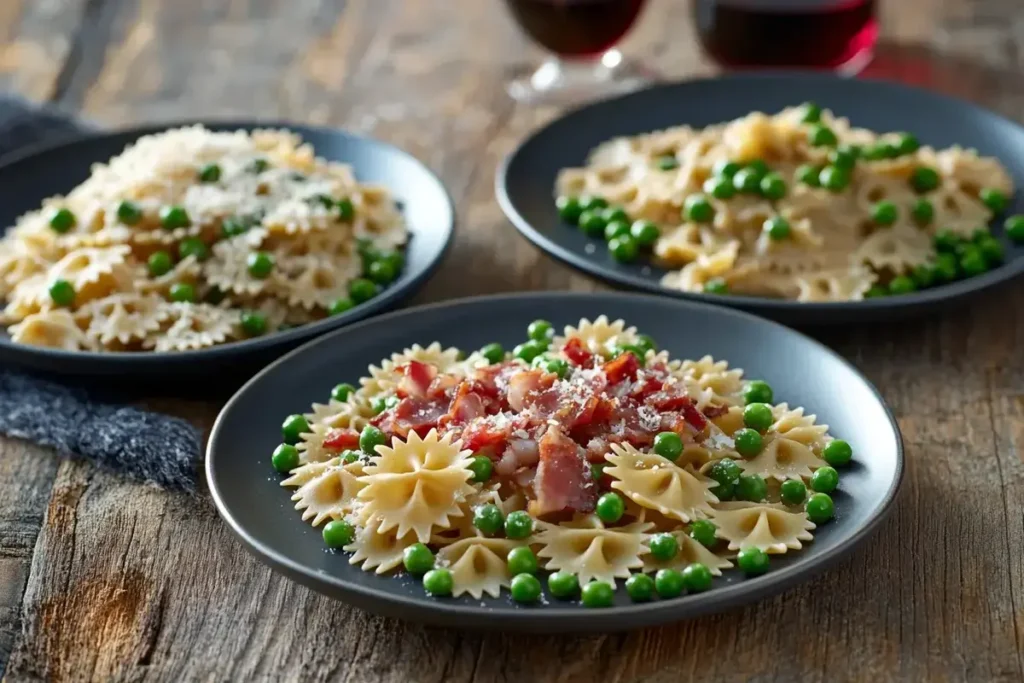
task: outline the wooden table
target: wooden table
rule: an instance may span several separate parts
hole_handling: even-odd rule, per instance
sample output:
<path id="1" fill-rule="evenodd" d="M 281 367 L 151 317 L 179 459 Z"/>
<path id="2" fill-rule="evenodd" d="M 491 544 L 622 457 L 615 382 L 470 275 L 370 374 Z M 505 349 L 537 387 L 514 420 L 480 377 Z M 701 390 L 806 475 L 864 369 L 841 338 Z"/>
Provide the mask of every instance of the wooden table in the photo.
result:
<path id="1" fill-rule="evenodd" d="M 1017 286 L 936 319 L 820 335 L 864 370 L 891 402 L 906 439 L 909 477 L 894 514 L 850 561 L 774 599 L 720 615 L 640 632 L 600 637 L 524 637 L 439 630 L 377 618 L 318 595 L 273 573 L 241 549 L 209 502 L 138 485 L 14 440 L 0 440 L 0 667 L 9 680 L 673 681 L 678 680 L 1021 680 L 1024 676 L 1024 466 L 1019 455 L 1024 436 L 1024 292 Z M 504 95 L 504 81 L 540 57 L 511 23 L 497 0 L 411 0 L 4 0 L 0 5 L 0 85 L 88 116 L 104 124 L 228 115 L 331 124 L 374 135 L 405 148 L 440 173 L 456 200 L 461 224 L 455 247 L 418 301 L 520 289 L 593 289 L 596 284 L 557 265 L 517 236 L 500 212 L 492 192 L 495 165 L 527 132 L 557 112 L 516 106 Z M 882 0 L 884 43 L 873 72 L 928 84 L 1024 119 L 1024 20 L 1017 0 Z M 672 78 L 714 72 L 696 44 L 686 2 L 654 1 L 624 48 L 648 58 Z M 219 405 L 153 402 L 208 427 Z"/>

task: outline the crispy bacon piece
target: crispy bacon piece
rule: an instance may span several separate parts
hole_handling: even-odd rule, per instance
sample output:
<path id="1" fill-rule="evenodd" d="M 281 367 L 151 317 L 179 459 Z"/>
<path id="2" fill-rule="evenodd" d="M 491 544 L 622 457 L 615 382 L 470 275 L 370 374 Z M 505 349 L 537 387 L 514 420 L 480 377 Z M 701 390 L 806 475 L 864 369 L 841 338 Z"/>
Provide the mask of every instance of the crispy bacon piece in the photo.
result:
<path id="1" fill-rule="evenodd" d="M 463 442 L 463 447 L 477 452 L 482 451 L 495 457 L 503 451 L 511 434 L 511 425 L 500 426 L 493 421 L 489 421 L 485 419 L 478 419 L 468 425 L 462 433 L 461 438 Z"/>
<path id="2" fill-rule="evenodd" d="M 432 365 L 413 360 L 402 366 L 403 376 L 396 389 L 396 394 L 401 398 L 412 397 L 425 398 L 432 382 L 438 373 L 438 369 Z"/>
<path id="3" fill-rule="evenodd" d="M 635 379 L 640 368 L 639 360 L 632 352 L 624 352 L 615 358 L 603 364 L 602 368 L 610 384 L 616 383 L 626 379 Z"/>
<path id="4" fill-rule="evenodd" d="M 684 405 L 681 409 L 683 414 L 684 420 L 698 432 L 703 432 L 707 426 L 708 422 L 705 417 L 691 400 L 688 405 Z"/>
<path id="5" fill-rule="evenodd" d="M 664 384 L 662 379 L 648 373 L 642 373 L 638 378 L 637 382 L 632 389 L 630 393 L 630 397 L 638 401 L 643 402 L 647 397 L 655 395 L 662 390 Z"/>
<path id="6" fill-rule="evenodd" d="M 708 405 L 702 411 L 705 417 L 712 419 L 728 413 L 729 407 L 726 405 L 717 406 L 713 405 Z"/>
<path id="7" fill-rule="evenodd" d="M 410 432 L 414 432 L 421 436 L 425 436 L 430 430 L 436 427 L 441 418 L 448 413 L 448 399 L 431 400 L 414 397 L 409 397 L 401 400 L 393 409 L 387 410 L 374 418 L 371 422 L 388 435 L 406 438 Z"/>
<path id="8" fill-rule="evenodd" d="M 520 371 L 512 375 L 508 381 L 507 402 L 513 410 L 520 411 L 529 405 L 534 396 L 549 389 L 557 378 L 557 376 L 537 369 Z"/>
<path id="9" fill-rule="evenodd" d="M 447 414 L 440 419 L 439 426 L 444 427 L 455 424 L 466 424 L 477 418 L 481 417 L 487 414 L 484 398 L 472 391 L 473 387 L 472 383 L 464 381 L 460 383 L 456 389 Z"/>
<path id="10" fill-rule="evenodd" d="M 589 367 L 594 357 L 594 353 L 590 352 L 579 338 L 573 337 L 567 341 L 562 350 L 563 354 L 575 365 L 583 367 Z"/>
<path id="11" fill-rule="evenodd" d="M 539 442 L 539 463 L 533 482 L 535 497 L 529 504 L 530 513 L 537 516 L 564 511 L 589 512 L 595 508 L 596 488 L 591 480 L 588 462 L 581 456 L 578 445 L 557 427 L 551 425 Z"/>
<path id="12" fill-rule="evenodd" d="M 323 443 L 323 447 L 333 450 L 337 450 L 358 449 L 360 434 L 353 429 L 335 428 L 328 431 L 325 436 Z"/>

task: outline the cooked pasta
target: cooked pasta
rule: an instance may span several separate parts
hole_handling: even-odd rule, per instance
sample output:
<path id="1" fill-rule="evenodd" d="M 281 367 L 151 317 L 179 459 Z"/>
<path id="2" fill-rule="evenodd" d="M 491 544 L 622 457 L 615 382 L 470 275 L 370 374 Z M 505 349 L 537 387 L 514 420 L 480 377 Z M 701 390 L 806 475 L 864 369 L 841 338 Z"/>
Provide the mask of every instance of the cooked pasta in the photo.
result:
<path id="1" fill-rule="evenodd" d="M 272 459 L 304 520 L 322 528 L 326 546 L 352 553 L 349 562 L 381 575 L 404 566 L 434 596 L 496 597 L 507 589 L 516 602 L 535 602 L 543 593 L 536 572 L 547 570 L 550 596 L 603 607 L 621 584 L 633 600 L 708 589 L 715 578 L 735 565 L 749 576 L 767 570 L 770 555 L 800 550 L 835 513 L 830 493 L 839 485 L 837 467 L 850 462 L 852 450 L 802 409 L 775 402 L 770 386 L 710 357 L 677 361 L 638 330 L 602 316 L 555 332 L 549 322 L 537 320 L 528 327 L 528 339 L 510 352 L 494 343 L 465 356 L 454 348 L 413 346 L 372 366 L 361 381 L 336 385 L 327 404 L 314 404 L 310 412 L 288 416 Z"/>
<path id="2" fill-rule="evenodd" d="M 181 351 L 199 349 L 307 323 L 364 302 L 399 274 L 407 232 L 399 211 L 384 188 L 357 183 L 349 166 L 321 159 L 295 134 L 281 130 L 215 132 L 196 125 L 142 137 L 106 164 L 95 164 L 90 177 L 65 195 L 46 199 L 40 209 L 24 214 L 0 241 L 0 296 L 7 301 L 1 318 L 14 342 L 71 350 L 108 351 Z"/>
<path id="3" fill-rule="evenodd" d="M 666 270 L 661 283 L 671 289 L 788 298 L 806 302 L 859 300 L 868 297 L 902 293 L 983 272 L 1003 261 L 1003 246 L 986 228 L 991 218 L 1005 209 L 1014 187 L 1008 172 L 997 160 L 960 147 L 938 150 L 920 144 L 908 133 L 873 133 L 810 103 L 771 115 L 756 112 L 732 121 L 696 129 L 684 126 L 607 141 L 594 148 L 584 167 L 562 169 L 555 185 L 560 216 L 589 235 L 607 238 L 612 258 L 631 262 L 644 247 Z"/>

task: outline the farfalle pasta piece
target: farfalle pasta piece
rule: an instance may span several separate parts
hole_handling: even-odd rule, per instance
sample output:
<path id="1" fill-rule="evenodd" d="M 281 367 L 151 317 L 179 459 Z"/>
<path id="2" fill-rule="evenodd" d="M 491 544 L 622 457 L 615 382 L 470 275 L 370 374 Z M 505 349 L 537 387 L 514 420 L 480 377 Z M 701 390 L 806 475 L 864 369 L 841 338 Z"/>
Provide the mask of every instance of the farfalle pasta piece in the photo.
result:
<path id="1" fill-rule="evenodd" d="M 200 349 L 222 343 L 237 334 L 239 323 L 239 312 L 206 304 L 173 303 L 168 305 L 167 309 L 173 322 L 161 333 L 152 335 L 144 341 L 143 346 L 159 351 L 183 351 Z"/>
<path id="2" fill-rule="evenodd" d="M 717 527 L 716 536 L 727 541 L 729 550 L 737 551 L 749 547 L 756 547 L 768 553 L 780 554 L 802 548 L 802 542 L 813 540 L 811 532 L 816 527 L 804 511 L 794 512 L 781 505 L 759 503 L 725 502 L 717 506 L 712 519 Z"/>
<path id="3" fill-rule="evenodd" d="M 592 353 L 607 353 L 611 347 L 626 344 L 635 344 L 638 340 L 636 327 L 627 327 L 623 320 L 610 321 L 606 315 L 600 315 L 593 322 L 585 318 L 581 319 L 578 326 L 565 326 L 564 336 L 554 338 L 553 343 L 555 348 L 560 348 L 570 339 L 579 339 Z"/>
<path id="4" fill-rule="evenodd" d="M 360 276 L 362 269 L 361 260 L 357 254 L 329 257 L 318 254 L 309 254 L 290 258 L 284 267 L 277 269 L 272 276 L 272 287 L 275 294 L 288 303 L 290 307 L 311 310 L 316 308 L 327 309 L 335 300 L 349 297 L 348 285 L 354 279 Z"/>
<path id="5" fill-rule="evenodd" d="M 453 595 L 458 596 L 467 593 L 478 600 L 485 594 L 495 597 L 499 596 L 502 588 L 510 587 L 511 578 L 506 559 L 510 550 L 523 546 L 522 542 L 509 539 L 477 536 L 464 538 L 441 548 L 437 556 L 438 562 L 451 572 L 453 584 Z"/>
<path id="6" fill-rule="evenodd" d="M 364 571 L 372 570 L 377 574 L 384 574 L 398 567 L 402 563 L 404 550 L 418 541 L 415 533 L 410 532 L 400 536 L 395 526 L 382 531 L 380 519 L 371 518 L 358 530 L 352 543 L 342 548 L 352 554 L 348 562 L 353 565 L 360 565 Z"/>
<path id="7" fill-rule="evenodd" d="M 630 445 L 612 444 L 610 453 L 605 456 L 609 464 L 603 472 L 615 480 L 610 485 L 643 507 L 655 510 L 664 515 L 685 522 L 708 517 L 712 511 L 711 504 L 719 501 L 709 489 L 709 479 L 677 466 L 673 462 L 654 453 L 642 453 Z"/>
<path id="8" fill-rule="evenodd" d="M 70 351 L 94 350 L 95 346 L 87 336 L 80 330 L 71 314 L 65 310 L 57 309 L 28 315 L 20 322 L 10 327 L 9 331 L 14 342 Z"/>
<path id="9" fill-rule="evenodd" d="M 696 361 L 684 360 L 679 367 L 679 375 L 685 379 L 691 380 L 703 389 L 711 389 L 718 404 L 733 405 L 741 402 L 743 389 L 743 371 L 736 369 L 730 369 L 727 361 L 716 361 L 708 354 Z"/>
<path id="10" fill-rule="evenodd" d="M 379 532 L 384 533 L 396 527 L 399 538 L 410 532 L 421 542 L 428 542 L 435 527 L 448 528 L 451 517 L 464 514 L 458 504 L 474 491 L 469 482 L 473 475 L 469 468 L 472 452 L 461 448 L 461 442 L 453 442 L 450 434 L 438 438 L 437 430 L 432 430 L 422 439 L 412 431 L 405 442 L 395 438 L 390 446 L 377 446 L 377 453 L 365 468 L 364 481 L 366 485 L 358 494 L 364 505 L 364 515 L 380 518 Z"/>
<path id="11" fill-rule="evenodd" d="M 426 347 L 415 344 L 400 353 L 392 354 L 391 363 L 396 367 L 400 367 L 412 361 L 417 361 L 435 366 L 440 373 L 450 373 L 459 364 L 461 355 L 458 349 L 453 347 L 444 348 L 439 342 L 434 342 Z"/>
<path id="12" fill-rule="evenodd" d="M 533 540 L 540 548 L 536 555 L 546 562 L 545 567 L 552 571 L 561 571 L 576 574 L 581 584 L 591 580 L 606 581 L 615 586 L 615 579 L 628 577 L 632 570 L 642 568 L 644 563 L 640 557 L 650 551 L 647 544 L 653 524 L 641 521 L 614 528 L 606 528 L 595 515 L 588 515 L 566 524 L 538 523 L 539 529 Z"/>
<path id="13" fill-rule="evenodd" d="M 86 334 L 100 344 L 107 346 L 117 343 L 124 345 L 137 341 L 141 341 L 161 330 L 163 323 L 171 316 L 171 312 L 162 299 L 158 297 L 126 293 L 119 293 L 89 302 L 77 310 L 74 317 L 87 323 Z"/>
<path id="14" fill-rule="evenodd" d="M 300 510 L 304 521 L 311 520 L 311 524 L 315 527 L 330 519 L 339 519 L 353 512 L 357 500 L 356 496 L 365 483 L 359 476 L 364 469 L 359 462 L 344 466 L 336 459 L 327 462 L 306 464 L 294 471 L 292 476 L 281 484 L 287 486 L 291 482 L 304 481 L 292 497 L 296 510 Z"/>

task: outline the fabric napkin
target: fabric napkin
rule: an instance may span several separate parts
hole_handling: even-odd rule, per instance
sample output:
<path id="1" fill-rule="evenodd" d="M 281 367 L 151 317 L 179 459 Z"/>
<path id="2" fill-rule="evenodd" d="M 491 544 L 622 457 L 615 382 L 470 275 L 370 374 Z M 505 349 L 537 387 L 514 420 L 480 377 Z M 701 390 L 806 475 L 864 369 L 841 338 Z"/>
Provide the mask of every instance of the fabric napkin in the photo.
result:
<path id="1" fill-rule="evenodd" d="M 162 487 L 196 493 L 198 466 L 201 459 L 201 434 L 193 425 L 181 419 L 128 406 L 108 403 L 87 391 L 0 367 L 0 433 L 56 449 L 62 456 L 83 458 L 103 467 Z M 0 95 L 0 164 L 13 152 L 42 143 L 67 139 L 89 132 L 91 126 L 57 110 L 36 105 L 14 96 Z"/>

